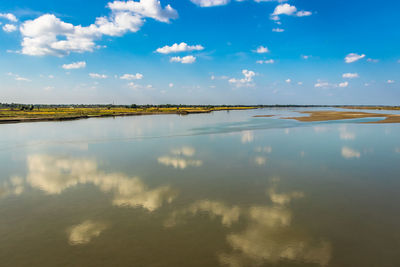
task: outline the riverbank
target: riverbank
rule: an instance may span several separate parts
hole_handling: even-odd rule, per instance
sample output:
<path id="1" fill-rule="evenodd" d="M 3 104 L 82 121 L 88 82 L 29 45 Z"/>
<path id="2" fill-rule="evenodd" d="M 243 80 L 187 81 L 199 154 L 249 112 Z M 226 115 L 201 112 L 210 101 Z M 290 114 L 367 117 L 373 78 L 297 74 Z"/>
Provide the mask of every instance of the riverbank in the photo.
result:
<path id="1" fill-rule="evenodd" d="M 61 121 L 107 117 L 129 116 L 152 115 L 157 115 L 172 114 L 183 115 L 205 113 L 210 113 L 214 111 L 239 110 L 255 109 L 257 107 L 177 107 L 159 108 L 155 107 L 145 108 L 120 108 L 122 107 L 101 108 L 83 107 L 85 108 L 64 107 L 60 108 L 44 108 L 28 110 L 18 110 L 10 108 L 6 108 L 0 109 L 0 124 L 30 122 L 53 121 Z"/>

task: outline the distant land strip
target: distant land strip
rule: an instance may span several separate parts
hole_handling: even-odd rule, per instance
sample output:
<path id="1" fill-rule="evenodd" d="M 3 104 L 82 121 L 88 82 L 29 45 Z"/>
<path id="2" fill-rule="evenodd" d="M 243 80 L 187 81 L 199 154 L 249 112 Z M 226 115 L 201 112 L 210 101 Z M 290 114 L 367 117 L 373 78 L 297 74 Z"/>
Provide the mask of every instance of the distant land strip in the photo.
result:
<path id="1" fill-rule="evenodd" d="M 186 115 L 200 113 L 209 113 L 215 111 L 243 110 L 265 108 L 332 108 L 355 109 L 378 110 L 400 110 L 400 106 L 357 106 L 353 105 L 349 106 L 337 105 L 177 105 L 173 104 L 153 105 L 138 105 L 134 104 L 130 105 L 104 105 L 86 104 L 56 105 L 34 104 L 0 103 L 0 124 L 28 122 L 76 120 L 81 119 L 106 117 L 127 116 L 152 115 L 171 114 Z M 311 114 L 307 117 L 293 117 L 285 119 L 294 119 L 305 122 L 310 121 L 318 121 L 348 119 L 372 117 L 385 117 L 385 119 L 373 123 L 396 123 L 400 122 L 400 116 L 396 115 L 359 112 L 323 111 L 305 111 L 300 113 Z M 254 117 L 271 117 L 275 115 L 257 115 Z"/>
<path id="2" fill-rule="evenodd" d="M 74 106 L 56 106 L 34 105 L 23 105 L 25 106 L 7 107 L 0 107 L 0 124 L 28 122 L 53 121 L 62 121 L 105 117 L 128 116 L 153 115 L 172 114 L 185 115 L 203 113 L 209 113 L 214 111 L 245 110 L 259 108 L 252 106 L 138 106 L 134 105 L 128 107 L 124 106 L 82 106 L 78 105 Z"/>
<path id="3" fill-rule="evenodd" d="M 372 123 L 376 124 L 389 123 L 400 123 L 400 115 L 390 114 L 370 113 L 364 112 L 342 111 L 304 111 L 299 113 L 305 114 L 309 114 L 309 116 L 297 117 L 287 117 L 282 119 L 294 119 L 298 121 L 305 122 L 310 122 L 340 120 L 350 119 L 371 118 L 384 118 L 383 120 L 364 122 L 362 123 Z"/>

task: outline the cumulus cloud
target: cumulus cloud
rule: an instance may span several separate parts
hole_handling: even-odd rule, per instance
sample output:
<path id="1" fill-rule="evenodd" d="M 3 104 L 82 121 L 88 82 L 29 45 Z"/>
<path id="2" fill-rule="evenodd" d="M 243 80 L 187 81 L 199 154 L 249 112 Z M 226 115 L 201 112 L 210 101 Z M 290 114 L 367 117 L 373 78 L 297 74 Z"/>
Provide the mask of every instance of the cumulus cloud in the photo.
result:
<path id="1" fill-rule="evenodd" d="M 89 243 L 92 239 L 99 236 L 107 227 L 107 225 L 103 223 L 89 220 L 87 220 L 77 225 L 72 226 L 67 232 L 68 232 L 68 236 L 69 242 L 71 245 L 80 245 Z"/>
<path id="2" fill-rule="evenodd" d="M 268 48 L 263 46 L 259 46 L 256 50 L 253 51 L 260 54 L 264 53 L 268 53 L 269 51 L 269 49 Z"/>
<path id="3" fill-rule="evenodd" d="M 277 32 L 280 33 L 286 31 L 284 29 L 280 28 L 276 28 L 272 29 L 273 32 Z"/>
<path id="4" fill-rule="evenodd" d="M 326 88 L 331 86 L 332 85 L 327 82 L 318 82 L 314 84 L 314 87 L 317 88 Z"/>
<path id="5" fill-rule="evenodd" d="M 14 15 L 10 13 L 0 13 L 0 18 L 4 18 L 8 20 L 13 22 L 17 22 L 18 20 L 15 15 Z"/>
<path id="6" fill-rule="evenodd" d="M 15 77 L 13 78 L 17 81 L 21 81 L 30 82 L 31 80 L 27 78 L 20 76 L 20 75 L 9 72 L 9 73 L 6 74 L 9 76 Z"/>
<path id="7" fill-rule="evenodd" d="M 229 1 L 231 0 L 191 0 L 191 2 L 201 7 L 209 7 L 225 5 L 231 2 Z"/>
<path id="8" fill-rule="evenodd" d="M 281 4 L 276 7 L 271 15 L 271 19 L 276 21 L 280 19 L 279 15 L 284 15 L 301 17 L 310 16 L 312 15 L 312 12 L 308 11 L 298 11 L 296 7 L 286 3 L 285 4 Z"/>
<path id="9" fill-rule="evenodd" d="M 137 74 L 125 74 L 121 76 L 120 75 L 120 79 L 125 80 L 141 80 L 143 78 L 143 74 L 139 73 L 135 73 Z"/>
<path id="10" fill-rule="evenodd" d="M 75 62 L 70 64 L 66 64 L 62 65 L 62 68 L 68 70 L 74 69 L 78 69 L 85 68 L 86 66 L 86 62 L 82 61 L 80 62 Z"/>
<path id="11" fill-rule="evenodd" d="M 175 53 L 182 52 L 195 51 L 199 51 L 204 49 L 204 47 L 200 45 L 187 45 L 187 44 L 183 42 L 179 44 L 176 43 L 171 46 L 165 46 L 156 50 L 156 52 L 163 54 Z"/>
<path id="12" fill-rule="evenodd" d="M 187 56 L 181 57 L 180 56 L 172 57 L 170 58 L 170 62 L 179 62 L 183 64 L 191 64 L 195 62 L 196 61 L 196 57 L 195 57 L 191 55 Z"/>
<path id="13" fill-rule="evenodd" d="M 255 75 L 256 75 L 254 71 L 252 71 L 244 69 L 243 71 L 242 69 L 242 73 L 244 76 L 244 78 L 238 79 L 234 78 L 228 79 L 229 83 L 236 85 L 237 87 L 248 86 L 253 86 L 253 79 Z"/>
<path id="14" fill-rule="evenodd" d="M 107 75 L 95 73 L 91 73 L 88 75 L 92 78 L 97 79 L 106 79 L 107 77 Z"/>
<path id="15" fill-rule="evenodd" d="M 276 62 L 272 59 L 268 59 L 270 60 L 259 60 L 255 62 L 258 64 L 272 64 Z"/>
<path id="16" fill-rule="evenodd" d="M 348 87 L 349 83 L 347 81 L 345 82 L 339 83 L 339 85 L 338 86 L 342 88 Z"/>
<path id="17" fill-rule="evenodd" d="M 20 28 L 21 33 L 23 37 L 22 46 L 22 53 L 27 55 L 38 56 L 48 55 L 63 56 L 75 52 L 81 53 L 93 51 L 97 47 L 94 41 L 100 39 L 103 35 L 112 36 L 121 36 L 127 32 L 137 32 L 144 23 L 144 18 L 152 18 L 161 22 L 167 23 L 172 19 L 178 18 L 177 12 L 169 5 L 163 8 L 158 0 L 140 0 L 140 2 L 130 1 L 113 1 L 106 6 L 112 11 L 109 17 L 97 17 L 95 23 L 85 27 L 80 25 L 76 26 L 70 23 L 63 22 L 53 14 L 45 14 L 35 19 L 24 22 Z"/>
<path id="18" fill-rule="evenodd" d="M 290 6 L 292 5 L 286 3 L 284 4 L 278 5 L 275 9 L 272 15 L 278 16 L 279 15 L 285 14 L 286 15 L 290 15 L 294 14 L 297 10 L 298 9 L 294 6 Z"/>
<path id="19" fill-rule="evenodd" d="M 15 25 L 11 24 L 7 24 L 2 27 L 3 31 L 8 32 L 8 33 L 13 32 L 17 30 L 17 27 Z"/>
<path id="20" fill-rule="evenodd" d="M 396 82 L 393 80 L 387 80 L 387 83 L 390 84 L 394 84 Z"/>
<path id="21" fill-rule="evenodd" d="M 344 78 L 352 79 L 353 78 L 357 78 L 359 77 L 358 73 L 345 73 L 341 76 Z"/>
<path id="22" fill-rule="evenodd" d="M 298 11 L 296 14 L 296 16 L 301 17 L 307 16 L 311 16 L 312 14 L 312 12 L 308 11 Z"/>
<path id="23" fill-rule="evenodd" d="M 359 55 L 355 53 L 352 53 L 348 54 L 345 58 L 345 62 L 348 63 L 352 63 L 357 61 L 365 57 L 367 55 L 363 54 Z"/>

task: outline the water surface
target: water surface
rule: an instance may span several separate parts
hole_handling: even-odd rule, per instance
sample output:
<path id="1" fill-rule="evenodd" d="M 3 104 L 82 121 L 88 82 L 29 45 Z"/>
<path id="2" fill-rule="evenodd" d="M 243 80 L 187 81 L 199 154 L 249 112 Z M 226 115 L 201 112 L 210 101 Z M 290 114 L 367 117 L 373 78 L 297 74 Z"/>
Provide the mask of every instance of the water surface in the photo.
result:
<path id="1" fill-rule="evenodd" d="M 246 111 L 216 112 L 209 114 L 144 116 L 94 119 L 64 122 L 46 122 L 0 125 L 0 266 L 318 266 L 400 266 L 400 214 L 397 207 L 400 202 L 400 126 L 396 124 L 359 124 L 360 120 L 306 123 L 280 119 L 306 109 L 266 109 Z M 275 114 L 279 116 L 269 118 L 253 118 L 261 114 Z"/>

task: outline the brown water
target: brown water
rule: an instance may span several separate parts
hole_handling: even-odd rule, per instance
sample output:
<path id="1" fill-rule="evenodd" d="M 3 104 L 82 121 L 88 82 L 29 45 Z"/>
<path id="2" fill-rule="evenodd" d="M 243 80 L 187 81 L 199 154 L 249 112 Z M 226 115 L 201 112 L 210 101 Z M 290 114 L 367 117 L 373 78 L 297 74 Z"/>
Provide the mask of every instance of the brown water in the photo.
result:
<path id="1" fill-rule="evenodd" d="M 276 118 L 252 118 L 257 114 L 291 114 L 298 110 L 275 109 L 269 110 L 235 111 L 185 116 L 171 115 L 82 120 L 69 122 L 51 122 L 5 125 L 0 126 L 0 266 L 364 266 L 400 266 L 400 206 L 400 126 L 396 124 L 379 125 L 342 122 L 304 123 Z"/>

